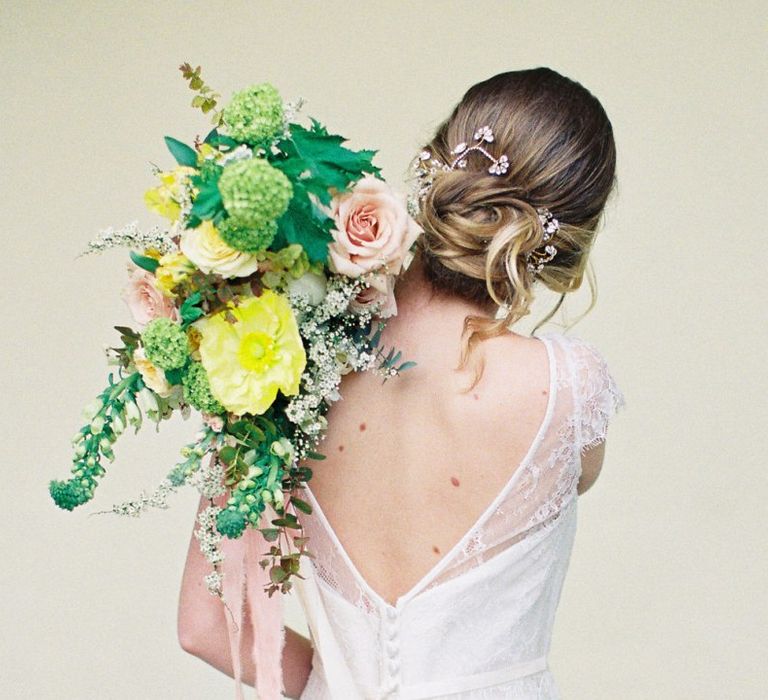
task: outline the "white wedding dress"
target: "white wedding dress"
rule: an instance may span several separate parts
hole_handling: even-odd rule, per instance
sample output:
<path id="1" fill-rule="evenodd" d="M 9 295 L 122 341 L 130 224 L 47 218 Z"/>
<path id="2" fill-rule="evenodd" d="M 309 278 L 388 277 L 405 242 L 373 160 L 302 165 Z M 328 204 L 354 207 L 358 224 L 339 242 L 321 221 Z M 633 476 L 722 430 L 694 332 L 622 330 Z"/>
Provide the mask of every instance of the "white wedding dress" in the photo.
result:
<path id="1" fill-rule="evenodd" d="M 295 582 L 306 615 L 314 647 L 313 668 L 301 700 L 363 700 L 442 698 L 505 698 L 510 699 L 559 698 L 558 690 L 547 663 L 554 619 L 570 557 L 576 526 L 581 451 L 605 439 L 608 421 L 623 402 L 623 396 L 609 372 L 603 357 L 592 345 L 573 337 L 552 333 L 541 336 L 547 348 L 550 365 L 549 403 L 541 426 L 527 454 L 499 494 L 460 541 L 407 593 L 391 605 L 374 592 L 357 571 L 308 487 L 303 491 L 314 512 L 301 521 L 314 546 L 312 564 L 301 569 L 307 580 Z"/>

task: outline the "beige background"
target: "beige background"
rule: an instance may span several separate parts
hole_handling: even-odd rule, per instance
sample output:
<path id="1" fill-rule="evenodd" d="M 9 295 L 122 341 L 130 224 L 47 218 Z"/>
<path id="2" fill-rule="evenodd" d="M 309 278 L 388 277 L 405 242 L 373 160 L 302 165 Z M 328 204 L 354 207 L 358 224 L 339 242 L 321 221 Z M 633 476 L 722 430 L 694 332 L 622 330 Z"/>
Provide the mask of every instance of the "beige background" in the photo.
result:
<path id="1" fill-rule="evenodd" d="M 69 438 L 80 425 L 80 408 L 101 390 L 106 373 L 100 346 L 117 340 L 112 325 L 131 321 L 117 293 L 124 282 L 125 253 L 74 259 L 98 229 L 138 219 L 145 226 L 159 221 L 143 209 L 142 194 L 153 182 L 148 161 L 170 166 L 162 135 L 190 140 L 209 126 L 188 104 L 191 94 L 175 67 L 184 60 L 203 65 L 205 79 L 226 98 L 250 82 L 273 81 L 286 98 L 306 97 L 310 113 L 360 146 L 379 148 L 385 175 L 398 184 L 414 151 L 470 84 L 503 70 L 548 65 L 581 82 L 601 99 L 615 127 L 621 180 L 594 257 L 600 285 L 599 306 L 573 331 L 601 347 L 628 399 L 628 409 L 612 425 L 606 468 L 580 507 L 580 528 L 556 626 L 550 663 L 566 699 L 765 698 L 766 608 L 764 419 L 766 414 L 764 278 L 766 201 L 766 15 L 763 2 L 180 2 L 35 2 L 4 0 L 0 10 L 1 186 L 4 220 L 2 397 L 0 423 L 6 448 L 1 494 L 3 515 L 1 695 L 16 698 L 181 698 L 233 698 L 231 681 L 181 650 L 176 640 L 176 602 L 197 496 L 191 489 L 177 496 L 170 510 L 131 520 L 89 514 L 151 487 L 163 476 L 197 423 L 181 421 L 123 439 L 114 465 L 92 503 L 71 515 L 55 509 L 46 492 L 48 480 L 69 473 Z M 295 606 L 289 619 L 301 625 Z"/>

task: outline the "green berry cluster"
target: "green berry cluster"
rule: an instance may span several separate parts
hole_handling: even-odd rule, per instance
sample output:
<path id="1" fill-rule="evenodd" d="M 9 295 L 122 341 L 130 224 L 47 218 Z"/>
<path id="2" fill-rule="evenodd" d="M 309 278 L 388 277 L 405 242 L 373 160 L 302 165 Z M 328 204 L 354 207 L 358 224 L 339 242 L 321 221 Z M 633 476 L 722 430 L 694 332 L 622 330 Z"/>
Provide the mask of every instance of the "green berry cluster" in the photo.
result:
<path id="1" fill-rule="evenodd" d="M 185 401 L 197 409 L 206 413 L 217 414 L 225 413 L 225 409 L 212 393 L 207 373 L 201 362 L 192 361 L 189 365 L 182 378 L 183 389 L 183 393 Z"/>
<path id="2" fill-rule="evenodd" d="M 234 139 L 253 146 L 264 147 L 270 145 L 273 140 L 281 135 L 285 127 L 285 118 L 282 100 L 276 88 L 268 83 L 261 83 L 249 87 L 234 94 L 229 104 L 223 108 L 222 118 L 229 134 Z"/>
<path id="3" fill-rule="evenodd" d="M 293 190 L 290 180 L 281 172 L 264 159 L 255 157 L 249 159 L 234 161 L 226 165 L 219 180 L 218 185 L 224 207 L 229 215 L 232 224 L 240 227 L 259 230 L 264 228 L 271 222 L 279 218 L 286 210 L 293 194 Z"/>
<path id="4" fill-rule="evenodd" d="M 162 369 L 169 370 L 181 368 L 186 364 L 190 350 L 187 335 L 180 325 L 167 318 L 156 318 L 149 322 L 141 334 L 141 339 L 147 357 L 153 364 Z"/>

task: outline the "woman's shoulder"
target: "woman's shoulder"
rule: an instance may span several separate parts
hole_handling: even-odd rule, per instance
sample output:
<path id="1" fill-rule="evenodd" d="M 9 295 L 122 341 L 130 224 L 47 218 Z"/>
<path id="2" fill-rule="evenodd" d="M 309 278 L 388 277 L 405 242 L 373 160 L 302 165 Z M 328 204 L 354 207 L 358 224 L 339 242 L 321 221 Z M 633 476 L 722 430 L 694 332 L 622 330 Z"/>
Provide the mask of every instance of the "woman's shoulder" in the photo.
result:
<path id="1" fill-rule="evenodd" d="M 592 342 L 577 335 L 554 332 L 542 334 L 556 349 L 559 361 L 558 386 L 571 388 L 573 399 L 578 416 L 578 424 L 581 434 L 582 447 L 585 449 L 605 439 L 608 424 L 617 411 L 626 405 L 626 399 L 604 353 Z"/>

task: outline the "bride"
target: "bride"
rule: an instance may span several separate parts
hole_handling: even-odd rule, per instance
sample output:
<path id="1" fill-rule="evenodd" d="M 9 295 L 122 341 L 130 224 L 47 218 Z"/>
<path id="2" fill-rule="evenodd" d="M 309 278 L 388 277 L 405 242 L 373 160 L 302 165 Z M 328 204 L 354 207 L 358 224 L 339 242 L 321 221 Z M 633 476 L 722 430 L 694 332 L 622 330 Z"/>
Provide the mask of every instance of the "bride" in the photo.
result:
<path id="1" fill-rule="evenodd" d="M 282 677 L 286 696 L 313 700 L 325 698 L 558 698 L 558 689 L 547 662 L 554 619 L 574 540 L 578 496 L 592 486 L 602 467 L 608 421 L 624 400 L 599 351 L 587 342 L 557 332 L 527 337 L 508 328 L 529 312 L 537 283 L 563 295 L 581 286 L 598 224 L 615 180 L 615 146 L 610 123 L 599 101 L 581 85 L 547 68 L 502 73 L 471 87 L 417 158 L 416 219 L 422 228 L 412 260 L 393 289 L 397 313 L 388 322 L 382 339 L 418 365 L 384 385 L 369 372 L 345 375 L 340 400 L 331 407 L 322 451 L 328 459 L 310 464 L 315 474 L 301 496 L 314 507 L 302 520 L 314 558 L 304 560 L 298 591 L 311 633 L 310 640 L 287 628 L 282 655 Z M 200 584 L 207 565 L 194 542 L 190 546 L 180 598 L 179 631 L 182 648 L 234 676 L 224 609 Z M 257 671 L 249 653 L 238 659 L 245 682 L 253 684 Z M 254 642 L 254 628 L 244 626 L 243 649 Z"/>

